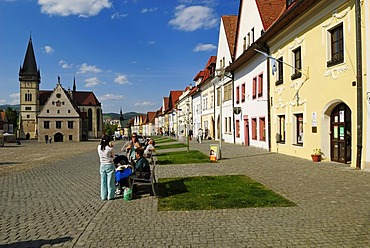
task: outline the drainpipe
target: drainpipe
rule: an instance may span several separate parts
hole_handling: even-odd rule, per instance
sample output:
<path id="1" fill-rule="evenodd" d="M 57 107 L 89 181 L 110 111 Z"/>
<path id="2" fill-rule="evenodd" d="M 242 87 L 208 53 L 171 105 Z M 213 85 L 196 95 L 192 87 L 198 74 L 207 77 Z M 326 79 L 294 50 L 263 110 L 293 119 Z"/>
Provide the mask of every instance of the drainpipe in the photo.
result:
<path id="1" fill-rule="evenodd" d="M 357 83 L 357 146 L 356 165 L 356 169 L 361 169 L 362 144 L 363 128 L 363 109 L 362 74 L 362 53 L 361 30 L 361 5 L 360 7 L 361 1 L 359 0 L 355 0 L 356 32 L 356 49 L 357 71 L 356 79 Z"/>
<path id="2" fill-rule="evenodd" d="M 231 71 L 232 75 L 232 125 L 233 131 L 232 129 L 233 135 L 233 143 L 235 144 L 236 137 L 235 136 L 235 121 L 234 106 L 235 108 L 234 101 L 235 98 L 234 94 L 235 96 L 234 87 L 234 73 L 232 72 Z"/>

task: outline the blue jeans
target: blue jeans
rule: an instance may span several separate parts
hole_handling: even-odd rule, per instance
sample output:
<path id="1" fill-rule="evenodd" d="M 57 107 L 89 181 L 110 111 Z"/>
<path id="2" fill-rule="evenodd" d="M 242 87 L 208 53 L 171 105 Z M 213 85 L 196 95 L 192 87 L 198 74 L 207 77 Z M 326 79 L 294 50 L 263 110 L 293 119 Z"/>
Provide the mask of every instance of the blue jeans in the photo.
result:
<path id="1" fill-rule="evenodd" d="M 114 198 L 115 188 L 115 167 L 113 163 L 111 164 L 100 164 L 101 185 L 101 199 L 103 200 L 107 200 L 105 199 L 111 200 Z"/>

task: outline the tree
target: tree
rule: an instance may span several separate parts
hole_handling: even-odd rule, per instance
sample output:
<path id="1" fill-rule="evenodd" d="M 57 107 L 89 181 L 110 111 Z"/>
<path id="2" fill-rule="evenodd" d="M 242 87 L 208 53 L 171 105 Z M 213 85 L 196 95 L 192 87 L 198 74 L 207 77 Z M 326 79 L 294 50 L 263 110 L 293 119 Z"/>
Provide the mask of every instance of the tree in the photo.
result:
<path id="1" fill-rule="evenodd" d="M 117 129 L 117 125 L 112 125 L 108 123 L 105 123 L 104 126 L 104 133 L 107 135 L 112 136 Z"/>

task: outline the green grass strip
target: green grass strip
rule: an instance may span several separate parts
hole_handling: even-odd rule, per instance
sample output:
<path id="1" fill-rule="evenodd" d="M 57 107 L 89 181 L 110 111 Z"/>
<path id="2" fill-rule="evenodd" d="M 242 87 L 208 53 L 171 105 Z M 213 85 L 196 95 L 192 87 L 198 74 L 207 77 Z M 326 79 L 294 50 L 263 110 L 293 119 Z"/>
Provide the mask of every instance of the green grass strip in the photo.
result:
<path id="1" fill-rule="evenodd" d="M 245 208 L 276 207 L 284 207 L 295 206 L 295 204 L 250 178 L 243 175 L 230 175 L 228 176 L 209 176 L 197 177 L 177 178 L 159 179 L 158 188 L 158 192 L 160 197 L 158 201 L 158 209 L 161 211 L 177 211 L 200 210 L 225 209 Z"/>
<path id="2" fill-rule="evenodd" d="M 177 144 L 173 144 L 165 145 L 167 144 L 161 145 L 160 145 L 157 146 L 156 144 L 155 149 L 158 150 L 163 149 L 167 149 L 180 148 L 187 147 L 187 145 L 183 143 L 175 143 Z"/>
<path id="3" fill-rule="evenodd" d="M 201 152 L 197 150 L 190 150 L 189 152 L 185 151 L 169 152 L 161 153 L 157 153 L 158 164 L 162 165 L 171 164 L 184 164 L 205 163 L 209 163 L 210 161 L 209 156 L 208 156 Z"/>

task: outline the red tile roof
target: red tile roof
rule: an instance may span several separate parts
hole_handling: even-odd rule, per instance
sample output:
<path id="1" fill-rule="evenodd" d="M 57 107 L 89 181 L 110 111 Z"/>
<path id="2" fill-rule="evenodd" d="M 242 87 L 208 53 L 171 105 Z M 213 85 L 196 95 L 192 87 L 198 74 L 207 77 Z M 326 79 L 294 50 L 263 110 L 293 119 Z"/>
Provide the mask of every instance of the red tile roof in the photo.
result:
<path id="1" fill-rule="evenodd" d="M 77 105 L 78 106 L 101 106 L 101 104 L 98 100 L 93 92 L 89 92 L 77 91 L 73 93 L 73 103 Z M 40 105 L 45 105 L 46 102 L 52 93 L 53 91 L 40 90 L 39 93 Z"/>
<path id="2" fill-rule="evenodd" d="M 164 110 L 162 111 L 167 112 L 169 109 L 169 97 L 163 97 L 163 104 Z"/>
<path id="3" fill-rule="evenodd" d="M 286 9 L 286 0 L 256 0 L 257 7 L 263 24 L 264 30 L 267 30 L 285 11 Z"/>
<path id="4" fill-rule="evenodd" d="M 195 77 L 194 77 L 193 81 L 197 81 L 201 76 L 203 79 L 205 72 L 204 71 L 199 71 Z"/>
<path id="5" fill-rule="evenodd" d="M 231 15 L 227 16 L 222 16 L 223 26 L 224 24 L 225 32 L 226 36 L 229 47 L 230 53 L 232 58 L 234 58 L 234 51 L 236 39 L 236 32 L 237 28 L 238 16 L 234 15 Z"/>
<path id="6" fill-rule="evenodd" d="M 169 110 L 172 110 L 176 105 L 176 103 L 181 95 L 182 95 L 183 91 L 179 90 L 172 90 L 174 91 L 170 91 L 169 102 Z"/>
<path id="7" fill-rule="evenodd" d="M 5 111 L 1 111 L 0 114 L 0 121 L 6 122 L 7 121 L 6 118 L 6 112 Z"/>
<path id="8" fill-rule="evenodd" d="M 211 56 L 208 61 L 204 70 L 205 74 L 204 73 L 204 77 L 201 83 L 202 83 L 210 78 L 214 72 L 214 70 L 216 66 L 216 64 L 217 56 Z"/>
<path id="9" fill-rule="evenodd" d="M 157 112 L 147 112 L 147 119 L 149 123 L 154 123 L 155 121 L 155 119 Z"/>

